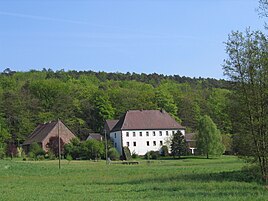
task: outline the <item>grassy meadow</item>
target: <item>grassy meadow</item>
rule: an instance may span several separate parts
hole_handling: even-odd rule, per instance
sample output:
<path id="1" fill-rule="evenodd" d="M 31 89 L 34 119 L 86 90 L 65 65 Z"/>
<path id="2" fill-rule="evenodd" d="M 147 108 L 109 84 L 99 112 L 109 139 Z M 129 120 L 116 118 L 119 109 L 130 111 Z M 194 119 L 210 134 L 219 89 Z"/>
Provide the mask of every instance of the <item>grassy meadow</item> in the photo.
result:
<path id="1" fill-rule="evenodd" d="M 72 201 L 89 200 L 180 200 L 237 200 L 268 200 L 268 190 L 262 185 L 248 178 L 246 180 L 240 170 L 244 163 L 240 159 L 230 156 L 222 156 L 224 157 L 214 159 L 192 158 L 187 158 L 179 160 L 157 160 L 149 163 L 145 160 L 140 160 L 140 165 L 128 165 L 116 164 L 106 165 L 104 161 L 95 162 L 91 161 L 62 161 L 61 171 L 58 168 L 58 161 L 40 161 L 0 160 L 0 200 L 6 201 L 13 200 L 44 200 L 55 201 L 68 200 Z"/>

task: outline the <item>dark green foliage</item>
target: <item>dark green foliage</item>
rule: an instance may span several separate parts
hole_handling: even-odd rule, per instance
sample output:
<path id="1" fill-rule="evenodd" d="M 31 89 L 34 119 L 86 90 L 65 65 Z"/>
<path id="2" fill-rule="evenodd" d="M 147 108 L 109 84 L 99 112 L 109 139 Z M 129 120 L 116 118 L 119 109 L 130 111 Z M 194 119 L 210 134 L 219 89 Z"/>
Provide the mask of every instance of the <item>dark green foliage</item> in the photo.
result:
<path id="1" fill-rule="evenodd" d="M 157 160 L 158 159 L 160 154 L 159 155 L 159 151 L 150 151 L 148 152 L 144 155 L 144 157 L 145 159 L 150 160 L 150 159 Z"/>
<path id="2" fill-rule="evenodd" d="M 161 154 L 161 156 L 168 156 L 169 155 L 169 151 L 167 146 L 165 145 L 164 144 L 161 148 L 160 152 Z"/>
<path id="3" fill-rule="evenodd" d="M 6 127 L 4 119 L 0 114 L 0 144 L 1 144 L 9 140 L 11 137 L 10 133 L 9 133 L 7 128 Z"/>
<path id="4" fill-rule="evenodd" d="M 6 155 L 6 144 L 4 143 L 0 143 L 0 159 L 3 159 Z"/>
<path id="5" fill-rule="evenodd" d="M 93 139 L 94 140 L 89 140 L 81 142 L 80 143 L 79 139 L 76 138 L 72 140 L 71 141 L 70 143 L 65 145 L 64 148 L 65 152 L 65 156 L 66 158 L 69 154 L 73 159 L 86 159 L 97 160 L 102 157 L 103 157 L 104 153 L 104 143 Z"/>
<path id="6" fill-rule="evenodd" d="M 45 156 L 45 152 L 38 143 L 35 142 L 31 144 L 30 147 L 28 156 L 31 158 L 33 158 L 37 160 L 39 156 Z"/>
<path id="7" fill-rule="evenodd" d="M 108 96 L 104 93 L 99 93 L 95 95 L 93 103 L 94 105 L 92 113 L 93 114 L 92 125 L 94 130 L 100 132 L 103 130 L 103 127 L 105 120 L 112 119 L 114 119 L 115 110 L 114 109 L 112 106 Z"/>
<path id="8" fill-rule="evenodd" d="M 120 156 L 120 155 L 116 149 L 117 148 L 113 148 L 113 147 L 109 149 L 108 152 L 108 156 L 110 159 L 111 160 L 119 160 Z"/>
<path id="9" fill-rule="evenodd" d="M 137 155 L 134 151 L 131 155 L 132 158 L 134 159 L 138 158 L 138 153 Z"/>
<path id="10" fill-rule="evenodd" d="M 64 145 L 64 150 L 65 156 L 69 155 L 74 159 L 76 159 L 80 157 L 81 147 L 80 149 L 80 144 L 81 144 L 79 139 L 77 138 L 73 138 L 70 143 Z"/>
<path id="11" fill-rule="evenodd" d="M 184 155 L 186 155 L 187 148 L 186 143 L 184 137 L 180 131 L 179 131 L 173 135 L 171 142 L 171 153 L 173 157 L 174 157 L 178 156 L 179 158 Z"/>

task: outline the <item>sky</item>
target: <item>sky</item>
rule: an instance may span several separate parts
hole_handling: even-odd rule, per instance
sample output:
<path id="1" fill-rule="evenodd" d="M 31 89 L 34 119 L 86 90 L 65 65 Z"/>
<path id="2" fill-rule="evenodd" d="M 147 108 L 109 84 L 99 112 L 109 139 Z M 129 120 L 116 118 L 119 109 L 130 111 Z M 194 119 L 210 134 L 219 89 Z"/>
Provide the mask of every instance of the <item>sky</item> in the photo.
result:
<path id="1" fill-rule="evenodd" d="M 63 69 L 66 71 L 71 70 L 83 71 L 91 70 L 95 71 L 116 72 L 155 73 L 167 75 L 178 75 L 182 76 L 224 79 L 222 65 L 227 56 L 225 52 L 225 43 L 231 31 L 244 31 L 248 26 L 252 30 L 263 29 L 264 19 L 259 18 L 257 11 L 258 5 L 258 0 L 41 0 L 0 0 L 0 71 L 9 68 L 16 71 L 28 71 L 32 69 L 39 70 L 51 68 L 55 71 Z"/>

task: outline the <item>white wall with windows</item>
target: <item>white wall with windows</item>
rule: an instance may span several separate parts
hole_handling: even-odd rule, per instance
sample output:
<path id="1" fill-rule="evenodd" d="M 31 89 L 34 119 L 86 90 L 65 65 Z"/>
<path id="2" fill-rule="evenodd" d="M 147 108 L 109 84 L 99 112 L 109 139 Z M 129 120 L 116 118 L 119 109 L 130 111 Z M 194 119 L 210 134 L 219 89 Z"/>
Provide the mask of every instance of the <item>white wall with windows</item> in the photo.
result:
<path id="1" fill-rule="evenodd" d="M 126 131 L 120 131 L 111 133 L 110 136 L 114 142 L 114 146 L 116 147 L 120 154 L 122 154 L 122 147 L 127 146 L 129 147 L 131 153 L 135 153 L 139 155 L 144 155 L 149 151 L 159 151 L 163 145 L 167 145 L 169 148 L 173 134 L 177 132 L 179 130 L 128 130 Z M 185 130 L 181 129 L 182 134 L 185 135 Z"/>

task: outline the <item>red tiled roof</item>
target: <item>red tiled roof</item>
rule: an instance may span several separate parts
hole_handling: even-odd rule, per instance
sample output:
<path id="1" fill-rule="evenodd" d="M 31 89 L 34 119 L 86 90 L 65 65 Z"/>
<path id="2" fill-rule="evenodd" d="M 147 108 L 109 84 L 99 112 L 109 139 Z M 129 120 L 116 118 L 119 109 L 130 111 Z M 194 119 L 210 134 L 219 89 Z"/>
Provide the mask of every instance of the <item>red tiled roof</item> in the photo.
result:
<path id="1" fill-rule="evenodd" d="M 163 110 L 131 110 L 127 112 L 119 119 L 119 121 L 118 122 L 112 130 L 112 131 L 127 130 L 143 130 L 162 129 L 176 129 L 185 128 L 182 126 L 173 119 L 168 113 Z"/>

